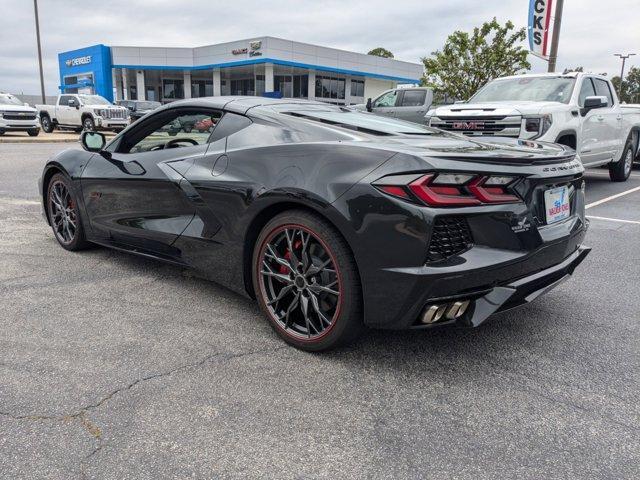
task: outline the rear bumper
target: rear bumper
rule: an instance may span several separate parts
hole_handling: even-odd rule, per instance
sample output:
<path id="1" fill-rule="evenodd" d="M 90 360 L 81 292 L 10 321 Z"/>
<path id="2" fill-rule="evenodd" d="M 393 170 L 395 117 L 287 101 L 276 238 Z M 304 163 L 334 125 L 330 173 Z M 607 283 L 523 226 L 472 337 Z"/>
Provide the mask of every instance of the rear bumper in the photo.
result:
<path id="1" fill-rule="evenodd" d="M 569 278 L 573 273 L 576 267 L 584 260 L 591 250 L 590 247 L 581 246 L 571 255 L 561 263 L 552 267 L 512 282 L 504 286 L 498 286 L 472 300 L 472 306 L 468 312 L 459 319 L 449 323 L 455 323 L 470 327 L 477 327 L 488 319 L 492 314 L 521 306 L 531 302 L 540 296 L 548 292 Z"/>

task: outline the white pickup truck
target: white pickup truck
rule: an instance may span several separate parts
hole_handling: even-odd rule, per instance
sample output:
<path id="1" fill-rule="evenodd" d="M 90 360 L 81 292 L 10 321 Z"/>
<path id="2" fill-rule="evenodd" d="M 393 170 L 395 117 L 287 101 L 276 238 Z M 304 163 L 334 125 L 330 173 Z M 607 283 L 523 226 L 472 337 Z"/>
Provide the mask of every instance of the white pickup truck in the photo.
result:
<path id="1" fill-rule="evenodd" d="M 606 77 L 596 74 L 572 72 L 567 74 L 530 74 L 498 78 L 488 83 L 467 101 L 430 110 L 424 118 L 428 125 L 445 130 L 471 135 L 513 137 L 522 139 L 559 143 L 575 149 L 585 167 L 608 165 L 611 181 L 625 181 L 629 177 L 634 160 L 640 160 L 640 108 L 620 105 L 615 91 L 611 83 Z"/>
<path id="2" fill-rule="evenodd" d="M 77 131 L 88 130 L 111 130 L 118 132 L 125 128 L 129 123 L 129 112 L 127 108 L 114 105 L 104 98 L 98 95 L 84 94 L 62 94 L 57 97 L 56 105 L 35 105 L 38 110 L 43 131 L 50 134 L 55 128 L 72 129 Z"/>

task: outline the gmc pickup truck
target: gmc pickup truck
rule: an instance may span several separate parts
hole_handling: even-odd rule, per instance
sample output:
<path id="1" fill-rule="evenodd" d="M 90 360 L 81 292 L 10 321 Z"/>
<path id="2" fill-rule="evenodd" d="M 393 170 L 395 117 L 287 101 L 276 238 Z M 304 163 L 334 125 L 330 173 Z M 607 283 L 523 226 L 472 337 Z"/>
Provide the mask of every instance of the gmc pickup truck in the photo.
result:
<path id="1" fill-rule="evenodd" d="M 87 130 L 111 130 L 118 132 L 124 129 L 129 123 L 129 112 L 127 108 L 114 105 L 104 98 L 98 95 L 82 94 L 63 94 L 58 96 L 56 105 L 35 105 L 39 113 L 43 132 L 50 133 L 56 128 L 71 129 L 78 131 Z"/>
<path id="2" fill-rule="evenodd" d="M 461 133 L 470 136 L 497 136 L 558 143 L 575 149 L 585 167 L 608 165 L 611 181 L 624 181 L 629 178 L 634 160 L 640 160 L 640 108 L 620 104 L 612 84 L 606 77 L 589 73 L 573 72 L 566 74 L 530 74 L 498 78 L 488 83 L 467 101 L 430 110 L 425 117 L 427 124 L 440 129 Z"/>

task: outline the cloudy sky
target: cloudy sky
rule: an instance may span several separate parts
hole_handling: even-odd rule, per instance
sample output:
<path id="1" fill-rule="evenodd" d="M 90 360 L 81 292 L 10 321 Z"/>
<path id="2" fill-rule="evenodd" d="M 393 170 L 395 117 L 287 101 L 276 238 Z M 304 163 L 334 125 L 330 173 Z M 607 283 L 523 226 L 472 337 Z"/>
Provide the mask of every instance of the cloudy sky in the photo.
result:
<path id="1" fill-rule="evenodd" d="M 339 0 L 308 1 L 302 0 L 240 1 L 170 0 L 39 0 L 40 18 L 47 95 L 57 94 L 58 76 L 57 53 L 99 43 L 116 45 L 192 47 L 257 36 L 267 35 L 365 53 L 373 47 L 383 46 L 391 50 L 398 59 L 419 62 L 420 58 L 441 47 L 448 34 L 457 29 L 468 30 L 495 16 L 502 21 L 510 19 L 519 27 L 526 26 L 528 0 L 431 0 L 361 1 Z M 634 51 L 638 53 L 630 64 L 640 66 L 640 0 L 565 0 L 558 69 L 582 65 L 589 71 L 618 74 L 621 62 L 612 53 Z M 0 28 L 0 91 L 30 94 L 39 93 L 33 5 L 32 0 L 0 0 L 3 18 Z M 544 71 L 545 63 L 531 56 L 534 71 Z"/>

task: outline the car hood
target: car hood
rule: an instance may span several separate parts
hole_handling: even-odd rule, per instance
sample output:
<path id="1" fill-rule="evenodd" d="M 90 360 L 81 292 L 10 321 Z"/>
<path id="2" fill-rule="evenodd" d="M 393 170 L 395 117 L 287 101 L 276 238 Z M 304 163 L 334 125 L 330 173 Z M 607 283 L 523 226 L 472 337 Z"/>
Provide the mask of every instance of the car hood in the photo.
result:
<path id="1" fill-rule="evenodd" d="M 519 139 L 496 137 L 489 139 L 484 138 L 480 141 L 462 135 L 452 134 L 436 134 L 419 138 L 400 136 L 384 140 L 385 148 L 393 148 L 404 153 L 425 157 L 438 157 L 468 161 L 476 161 L 484 163 L 513 164 L 530 164 L 562 161 L 575 156 L 575 152 L 567 147 L 555 144 Z"/>
<path id="2" fill-rule="evenodd" d="M 9 112 L 29 112 L 36 113 L 36 109 L 28 106 L 14 105 L 6 105 L 2 104 L 4 105 L 0 105 L 0 111 Z"/>
<path id="3" fill-rule="evenodd" d="M 444 107 L 440 107 L 431 112 L 434 116 L 458 116 L 462 117 L 496 115 L 533 115 L 541 113 L 544 109 L 563 105 L 562 103 L 545 101 L 545 102 L 526 101 L 512 102 L 505 101 L 503 102 L 493 102 L 477 103 L 457 104 Z"/>

